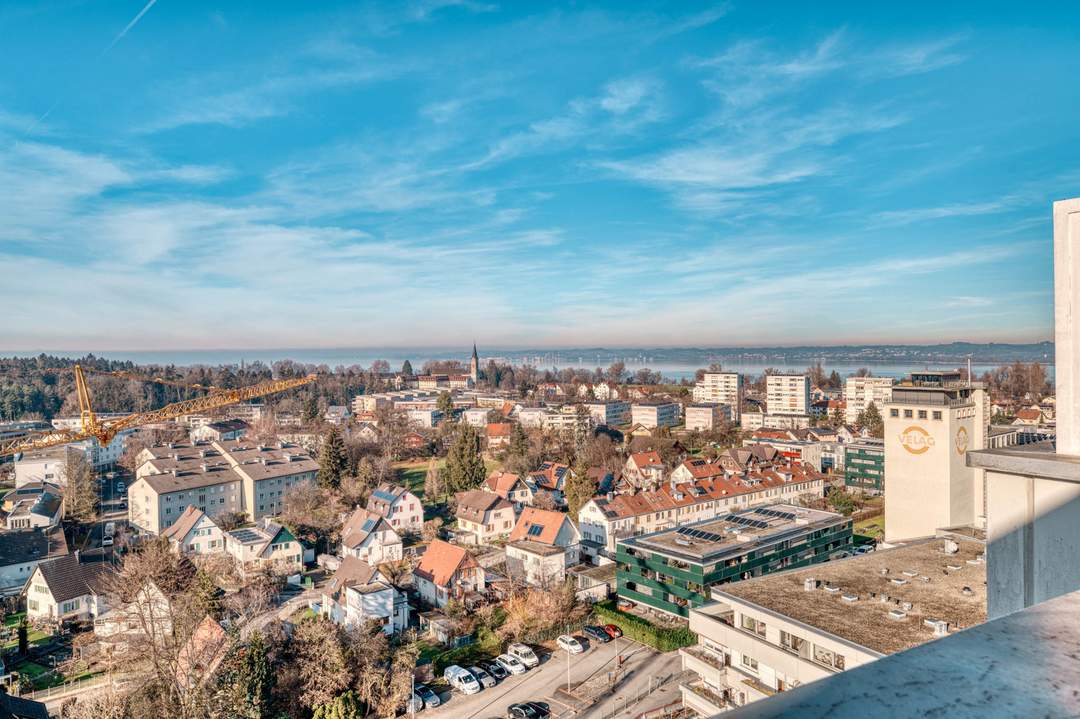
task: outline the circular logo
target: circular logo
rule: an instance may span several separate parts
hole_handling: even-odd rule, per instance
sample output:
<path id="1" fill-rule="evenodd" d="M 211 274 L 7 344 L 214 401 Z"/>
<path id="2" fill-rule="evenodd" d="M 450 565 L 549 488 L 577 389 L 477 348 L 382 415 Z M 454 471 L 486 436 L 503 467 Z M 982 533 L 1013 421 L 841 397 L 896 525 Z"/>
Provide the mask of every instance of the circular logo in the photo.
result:
<path id="1" fill-rule="evenodd" d="M 909 453 L 916 454 L 922 454 L 928 451 L 935 444 L 935 440 L 926 430 L 921 427 L 912 425 L 905 429 L 899 436 L 899 440 L 901 444 Z"/>
<path id="2" fill-rule="evenodd" d="M 964 427 L 960 427 L 956 433 L 955 444 L 956 449 L 959 455 L 964 455 L 968 449 L 969 441 L 968 431 Z"/>

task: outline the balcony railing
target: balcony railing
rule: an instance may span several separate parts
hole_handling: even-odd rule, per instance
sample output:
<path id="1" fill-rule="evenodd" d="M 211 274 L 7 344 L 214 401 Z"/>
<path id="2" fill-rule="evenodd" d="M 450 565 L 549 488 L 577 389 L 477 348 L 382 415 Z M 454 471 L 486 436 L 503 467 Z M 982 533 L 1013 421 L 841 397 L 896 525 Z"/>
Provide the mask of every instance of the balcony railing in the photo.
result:
<path id="1" fill-rule="evenodd" d="M 730 708 L 735 706 L 730 700 L 726 692 L 723 694 L 718 693 L 710 689 L 701 681 L 684 682 L 680 686 L 702 698 L 718 709 Z"/>
<path id="2" fill-rule="evenodd" d="M 710 665 L 717 669 L 722 670 L 726 667 L 723 660 L 712 653 L 699 647 L 690 646 L 679 650 Z"/>

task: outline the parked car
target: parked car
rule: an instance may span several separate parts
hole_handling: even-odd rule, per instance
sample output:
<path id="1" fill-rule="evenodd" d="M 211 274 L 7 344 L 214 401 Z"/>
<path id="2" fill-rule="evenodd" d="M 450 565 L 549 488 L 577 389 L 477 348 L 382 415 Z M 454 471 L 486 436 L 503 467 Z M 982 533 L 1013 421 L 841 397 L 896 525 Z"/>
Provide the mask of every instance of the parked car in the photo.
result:
<path id="1" fill-rule="evenodd" d="M 511 643 L 507 649 L 507 653 L 515 657 L 528 668 L 532 668 L 538 666 L 539 660 L 534 651 L 527 645 L 520 643 Z"/>
<path id="2" fill-rule="evenodd" d="M 114 545 L 114 537 L 106 535 L 102 539 L 101 545 L 104 549 L 104 547 L 110 547 Z"/>
<path id="3" fill-rule="evenodd" d="M 603 643 L 611 642 L 612 638 L 602 627 L 594 625 L 587 625 L 582 630 L 585 635 L 594 640 Z"/>
<path id="4" fill-rule="evenodd" d="M 600 627 L 613 639 L 618 638 L 623 636 L 623 632 L 617 625 L 611 624 L 607 624 Z"/>
<path id="5" fill-rule="evenodd" d="M 467 667 L 467 670 L 473 675 L 483 688 L 488 688 L 496 686 L 496 679 L 483 669 L 476 665 Z"/>
<path id="6" fill-rule="evenodd" d="M 576 654 L 584 652 L 584 647 L 576 638 L 570 635 L 562 635 L 557 638 L 556 643 L 559 647 L 572 654 Z"/>
<path id="7" fill-rule="evenodd" d="M 126 484 L 122 481 L 117 481 L 115 485 L 115 492 L 118 494 L 124 494 L 126 491 Z"/>
<path id="8" fill-rule="evenodd" d="M 480 663 L 480 666 L 488 672 L 491 676 L 500 681 L 507 678 L 509 675 L 505 669 L 495 661 L 490 662 Z"/>
<path id="9" fill-rule="evenodd" d="M 861 546 L 854 549 L 853 552 L 856 555 L 860 555 L 867 554 L 871 552 L 875 551 L 875 545 L 871 544 L 866 544 Z"/>
<path id="10" fill-rule="evenodd" d="M 422 700 L 425 706 L 429 708 L 440 706 L 441 701 L 437 693 L 425 684 L 415 684 L 414 691 Z"/>
<path id="11" fill-rule="evenodd" d="M 525 673 L 527 670 L 524 664 L 515 657 L 509 654 L 500 654 L 495 660 L 507 673 L 516 675 Z"/>
<path id="12" fill-rule="evenodd" d="M 481 691 L 482 687 L 476 677 L 467 670 L 457 665 L 450 665 L 444 671 L 444 678 L 452 689 L 456 689 L 464 694 L 469 695 L 477 693 Z"/>
<path id="13" fill-rule="evenodd" d="M 550 710 L 546 705 L 535 702 L 524 702 L 512 704 L 508 706 L 506 715 L 507 719 L 545 719 L 550 716 Z"/>
<path id="14" fill-rule="evenodd" d="M 619 600 L 617 606 L 620 611 L 631 611 L 636 605 L 634 602 L 627 600 Z"/>

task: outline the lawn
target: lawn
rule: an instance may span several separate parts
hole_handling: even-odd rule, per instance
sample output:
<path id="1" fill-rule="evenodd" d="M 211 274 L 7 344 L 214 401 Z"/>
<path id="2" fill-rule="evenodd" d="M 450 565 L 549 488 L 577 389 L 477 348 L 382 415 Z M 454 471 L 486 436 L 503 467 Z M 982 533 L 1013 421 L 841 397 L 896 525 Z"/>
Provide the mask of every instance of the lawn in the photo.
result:
<path id="1" fill-rule="evenodd" d="M 883 538 L 884 516 L 881 515 L 857 522 L 853 525 L 853 534 L 860 535 L 872 538 L 876 540 Z"/>
<path id="2" fill-rule="evenodd" d="M 1 645 L 0 648 L 5 651 L 18 648 L 18 637 L 16 628 L 26 614 L 22 612 L 9 615 L 5 618 L 4 623 L 5 635 L 10 631 L 10 638 Z M 40 630 L 33 628 L 31 625 L 28 629 L 28 641 L 30 646 L 42 643 L 49 639 L 50 635 Z"/>
<path id="3" fill-rule="evenodd" d="M 423 490 L 429 464 L 429 460 L 425 460 L 400 462 L 395 464 L 398 481 L 419 498 L 424 499 Z M 497 460 L 485 459 L 486 468 L 489 473 L 498 469 L 500 464 Z M 445 464 L 445 459 L 439 459 L 436 466 L 441 469 Z"/>

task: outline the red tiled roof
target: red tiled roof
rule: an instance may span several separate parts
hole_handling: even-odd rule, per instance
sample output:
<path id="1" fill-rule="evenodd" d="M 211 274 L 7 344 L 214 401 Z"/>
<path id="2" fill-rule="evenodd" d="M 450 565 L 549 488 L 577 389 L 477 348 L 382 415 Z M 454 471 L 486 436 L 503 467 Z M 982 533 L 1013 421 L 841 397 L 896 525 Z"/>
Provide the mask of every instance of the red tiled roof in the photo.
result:
<path id="1" fill-rule="evenodd" d="M 487 438 L 505 437 L 509 437 L 511 433 L 511 424 L 507 423 L 491 423 L 486 426 Z"/>
<path id="2" fill-rule="evenodd" d="M 821 475 L 808 466 L 794 463 L 789 466 L 750 472 L 746 476 L 718 477 L 677 484 L 674 488 L 668 483 L 657 490 L 635 494 L 621 494 L 610 500 L 602 499 L 595 500 L 609 517 L 624 518 L 692 505 L 702 502 L 784 486 L 793 483 L 800 483 L 823 479 Z M 785 481 L 785 474 L 791 478 Z"/>
<path id="3" fill-rule="evenodd" d="M 1027 420 L 1041 420 L 1042 414 L 1040 410 L 1032 408 L 1019 409 L 1015 414 L 1016 419 Z"/>
<path id="4" fill-rule="evenodd" d="M 506 498 L 520 480 L 520 476 L 514 473 L 500 470 L 489 475 L 486 481 L 487 487 L 494 493 L 502 497 Z"/>
<path id="5" fill-rule="evenodd" d="M 526 507 L 519 518 L 512 531 L 509 538 L 510 542 L 525 540 L 553 546 L 556 538 L 564 522 L 568 520 L 567 515 L 560 512 L 530 507 Z"/>
<path id="6" fill-rule="evenodd" d="M 661 465 L 662 461 L 657 451 L 650 451 L 631 454 L 630 459 L 639 469 L 646 466 L 657 465 Z"/>
<path id="7" fill-rule="evenodd" d="M 447 587 L 456 572 L 463 567 L 477 566 L 475 560 L 462 548 L 440 540 L 435 540 L 430 543 L 422 556 L 414 572 L 422 577 L 428 579 L 438 586 Z"/>

